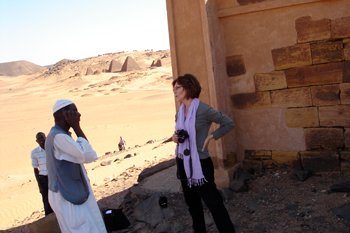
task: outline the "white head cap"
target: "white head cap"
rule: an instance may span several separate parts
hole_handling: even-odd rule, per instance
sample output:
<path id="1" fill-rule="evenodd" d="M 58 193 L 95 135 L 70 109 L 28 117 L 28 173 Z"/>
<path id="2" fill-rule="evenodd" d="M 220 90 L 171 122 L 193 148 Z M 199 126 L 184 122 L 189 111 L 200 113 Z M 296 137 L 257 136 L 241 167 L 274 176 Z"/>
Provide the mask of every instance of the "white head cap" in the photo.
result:
<path id="1" fill-rule="evenodd" d="M 53 113 L 54 113 L 63 108 L 71 104 L 75 104 L 70 100 L 66 99 L 59 99 L 61 100 L 57 100 L 54 105 L 53 108 Z"/>

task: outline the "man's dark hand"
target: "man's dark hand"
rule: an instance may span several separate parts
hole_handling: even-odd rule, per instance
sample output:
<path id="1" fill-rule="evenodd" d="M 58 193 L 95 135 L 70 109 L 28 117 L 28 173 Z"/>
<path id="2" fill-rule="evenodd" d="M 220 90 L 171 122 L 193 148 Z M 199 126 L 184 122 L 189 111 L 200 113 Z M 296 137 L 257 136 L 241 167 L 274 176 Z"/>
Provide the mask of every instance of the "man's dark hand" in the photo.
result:
<path id="1" fill-rule="evenodd" d="M 69 110 L 63 112 L 63 114 L 67 122 L 73 129 L 77 129 L 80 128 L 80 119 L 81 115 L 78 111 L 69 109 Z"/>
<path id="2" fill-rule="evenodd" d="M 78 137 L 82 137 L 86 139 L 87 141 L 87 138 L 84 133 L 80 126 L 80 120 L 81 114 L 76 110 L 78 109 L 69 109 L 63 112 L 65 119 L 71 128 L 73 128 L 74 131 L 77 136 Z"/>

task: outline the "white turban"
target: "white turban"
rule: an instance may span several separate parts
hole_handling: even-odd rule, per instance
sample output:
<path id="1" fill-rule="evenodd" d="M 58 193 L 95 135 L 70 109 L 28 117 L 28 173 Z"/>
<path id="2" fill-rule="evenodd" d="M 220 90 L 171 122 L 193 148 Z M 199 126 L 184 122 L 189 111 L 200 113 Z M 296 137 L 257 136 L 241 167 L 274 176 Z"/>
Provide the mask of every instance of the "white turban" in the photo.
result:
<path id="1" fill-rule="evenodd" d="M 63 108 L 71 104 L 75 104 L 70 100 L 66 99 L 59 99 L 61 100 L 57 100 L 54 105 L 53 108 L 53 113 L 54 113 Z"/>

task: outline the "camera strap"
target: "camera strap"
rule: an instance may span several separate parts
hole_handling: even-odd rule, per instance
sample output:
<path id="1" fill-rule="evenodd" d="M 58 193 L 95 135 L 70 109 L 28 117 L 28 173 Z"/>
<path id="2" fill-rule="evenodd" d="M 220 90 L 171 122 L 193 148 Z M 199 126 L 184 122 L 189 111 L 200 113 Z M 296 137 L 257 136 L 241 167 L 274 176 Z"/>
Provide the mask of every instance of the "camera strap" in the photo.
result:
<path id="1" fill-rule="evenodd" d="M 196 139 L 196 131 L 195 127 L 196 123 L 196 116 L 197 110 L 200 102 L 198 98 L 194 98 L 191 103 L 186 116 L 185 111 L 185 105 L 182 103 L 179 108 L 177 115 L 176 124 L 176 130 L 180 130 L 183 129 L 187 131 L 190 137 L 182 143 L 177 145 L 178 148 L 176 152 L 179 158 L 183 159 L 184 163 L 185 170 L 188 181 L 188 187 L 203 185 L 206 181 L 201 166 L 199 155 L 197 150 Z M 189 151 L 190 156 L 184 156 L 185 149 Z"/>

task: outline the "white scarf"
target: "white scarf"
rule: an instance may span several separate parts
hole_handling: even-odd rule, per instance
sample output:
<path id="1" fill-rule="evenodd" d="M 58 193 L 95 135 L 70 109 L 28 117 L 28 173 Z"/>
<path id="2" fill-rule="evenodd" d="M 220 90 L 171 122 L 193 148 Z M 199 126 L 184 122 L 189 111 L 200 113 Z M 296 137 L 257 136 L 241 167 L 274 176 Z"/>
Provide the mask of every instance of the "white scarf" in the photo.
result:
<path id="1" fill-rule="evenodd" d="M 183 103 L 181 104 L 177 115 L 176 126 L 176 130 L 180 130 L 183 129 L 187 131 L 190 137 L 182 143 L 178 143 L 176 149 L 176 156 L 184 161 L 185 174 L 186 173 L 188 184 L 189 187 L 194 186 L 200 186 L 207 182 L 203 174 L 200 161 L 199 156 L 197 149 L 195 124 L 196 122 L 196 113 L 200 102 L 198 98 L 192 99 L 192 101 L 188 110 L 187 117 L 185 115 L 185 106 Z M 184 155 L 184 150 L 190 149 L 190 155 Z"/>

